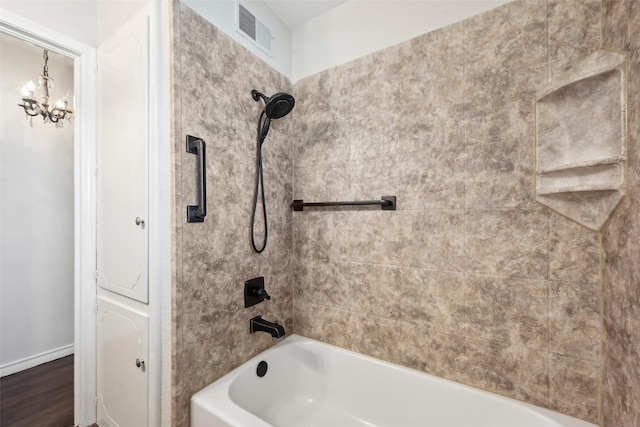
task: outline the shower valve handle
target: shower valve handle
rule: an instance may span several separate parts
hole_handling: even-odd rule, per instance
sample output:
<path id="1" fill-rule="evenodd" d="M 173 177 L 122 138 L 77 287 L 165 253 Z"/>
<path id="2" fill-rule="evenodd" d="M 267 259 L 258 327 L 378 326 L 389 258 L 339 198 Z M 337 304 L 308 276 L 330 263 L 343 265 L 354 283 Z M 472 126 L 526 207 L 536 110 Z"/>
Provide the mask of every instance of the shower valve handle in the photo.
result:
<path id="1" fill-rule="evenodd" d="M 269 300 L 271 299 L 271 297 L 266 291 L 264 288 L 250 288 L 250 293 L 254 296 L 259 298 L 263 298 Z"/>

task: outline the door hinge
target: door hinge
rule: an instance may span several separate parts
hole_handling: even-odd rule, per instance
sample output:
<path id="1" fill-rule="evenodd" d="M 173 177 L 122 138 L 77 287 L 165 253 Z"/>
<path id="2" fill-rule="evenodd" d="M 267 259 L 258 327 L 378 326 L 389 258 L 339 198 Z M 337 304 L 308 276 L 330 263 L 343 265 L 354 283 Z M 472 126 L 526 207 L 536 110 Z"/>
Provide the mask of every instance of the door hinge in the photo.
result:
<path id="1" fill-rule="evenodd" d="M 98 279 L 99 275 L 99 272 L 96 270 L 94 274 L 95 279 Z"/>
<path id="2" fill-rule="evenodd" d="M 94 307 L 94 312 L 97 313 L 98 313 L 99 309 L 98 304 L 95 304 Z"/>
<path id="3" fill-rule="evenodd" d="M 96 408 L 98 405 L 98 398 L 97 395 L 94 399 L 94 404 Z"/>
<path id="4" fill-rule="evenodd" d="M 95 70 L 96 74 L 99 70 L 99 66 L 98 63 L 96 63 Z"/>
<path id="5" fill-rule="evenodd" d="M 94 173 L 96 177 L 98 174 L 98 168 L 96 167 Z"/>

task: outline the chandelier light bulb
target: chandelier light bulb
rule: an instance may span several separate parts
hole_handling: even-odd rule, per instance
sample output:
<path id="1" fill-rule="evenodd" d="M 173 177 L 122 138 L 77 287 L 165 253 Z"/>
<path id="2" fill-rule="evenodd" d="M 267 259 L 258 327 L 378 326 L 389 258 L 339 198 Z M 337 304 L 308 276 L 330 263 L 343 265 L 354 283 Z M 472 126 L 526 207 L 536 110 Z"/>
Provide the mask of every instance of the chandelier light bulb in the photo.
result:
<path id="1" fill-rule="evenodd" d="M 31 80 L 25 84 L 21 90 L 21 91 L 23 98 L 33 99 L 34 97 L 35 83 Z"/>

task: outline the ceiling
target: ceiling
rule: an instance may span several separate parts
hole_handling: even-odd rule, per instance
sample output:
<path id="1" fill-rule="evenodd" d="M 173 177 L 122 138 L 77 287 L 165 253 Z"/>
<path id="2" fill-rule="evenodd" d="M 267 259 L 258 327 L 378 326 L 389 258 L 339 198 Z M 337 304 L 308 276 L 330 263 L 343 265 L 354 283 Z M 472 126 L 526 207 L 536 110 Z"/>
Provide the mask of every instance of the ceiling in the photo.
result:
<path id="1" fill-rule="evenodd" d="M 272 11 L 279 18 L 291 29 L 342 4 L 349 0 L 262 0 Z"/>

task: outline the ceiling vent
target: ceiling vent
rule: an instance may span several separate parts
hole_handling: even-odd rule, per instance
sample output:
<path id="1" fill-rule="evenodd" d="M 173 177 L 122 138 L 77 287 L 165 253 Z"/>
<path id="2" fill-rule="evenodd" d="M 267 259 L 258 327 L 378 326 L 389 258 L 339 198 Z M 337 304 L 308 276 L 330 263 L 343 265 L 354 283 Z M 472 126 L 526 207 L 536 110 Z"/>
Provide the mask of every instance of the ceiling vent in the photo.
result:
<path id="1" fill-rule="evenodd" d="M 268 54 L 271 55 L 271 49 L 272 33 L 271 29 L 267 26 L 241 4 L 237 1 L 237 28 L 238 32 L 250 40 Z"/>

